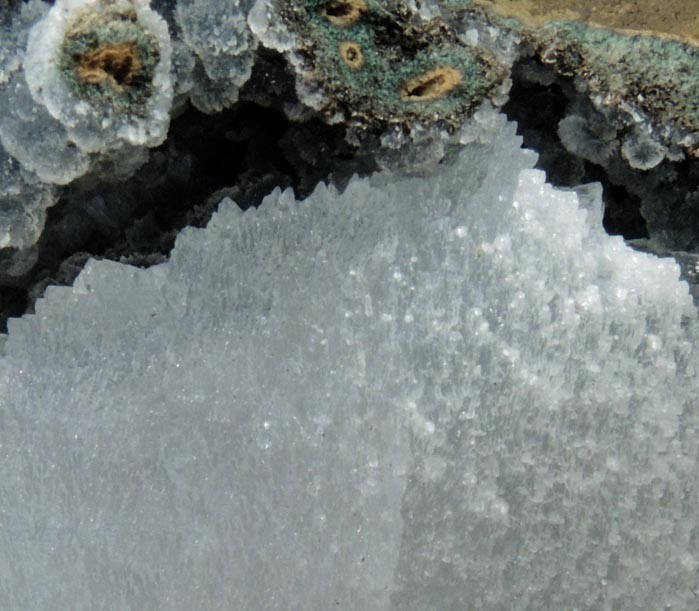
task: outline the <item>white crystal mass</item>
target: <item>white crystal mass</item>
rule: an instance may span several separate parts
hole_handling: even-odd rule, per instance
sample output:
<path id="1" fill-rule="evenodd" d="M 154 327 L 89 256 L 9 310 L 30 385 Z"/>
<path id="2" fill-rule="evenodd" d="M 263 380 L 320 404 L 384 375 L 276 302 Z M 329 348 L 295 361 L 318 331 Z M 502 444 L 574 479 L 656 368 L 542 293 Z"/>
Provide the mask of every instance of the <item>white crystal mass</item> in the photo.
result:
<path id="1" fill-rule="evenodd" d="M 675 262 L 632 251 L 601 228 L 598 198 L 552 189 L 504 120 L 499 118 L 429 179 L 383 175 L 353 180 L 342 194 L 322 184 L 306 201 L 296 202 L 291 192 L 273 192 L 258 209 L 243 213 L 227 199 L 206 230 L 188 229 L 180 236 L 170 261 L 147 271 L 109 262 L 89 263 L 72 288 L 49 288 L 35 315 L 11 321 L 0 376 L 0 609 L 331 610 L 645 610 L 694 608 L 699 553 L 696 313 Z"/>

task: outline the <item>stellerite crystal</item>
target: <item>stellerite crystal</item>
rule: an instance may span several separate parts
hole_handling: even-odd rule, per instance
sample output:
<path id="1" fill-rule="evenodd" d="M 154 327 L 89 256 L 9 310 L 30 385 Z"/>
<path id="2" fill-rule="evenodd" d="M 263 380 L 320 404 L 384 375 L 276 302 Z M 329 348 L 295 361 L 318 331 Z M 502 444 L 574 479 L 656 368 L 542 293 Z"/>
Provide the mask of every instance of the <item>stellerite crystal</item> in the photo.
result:
<path id="1" fill-rule="evenodd" d="M 126 609 L 349 610 L 688 609 L 696 602 L 698 518 L 697 315 L 676 263 L 633 251 L 602 230 L 599 190 L 559 191 L 546 184 L 532 153 L 521 150 L 514 126 L 495 114 L 483 114 L 476 129 L 461 134 L 465 151 L 428 179 L 383 174 L 352 180 L 343 193 L 321 184 L 304 202 L 279 189 L 247 213 L 226 199 L 206 229 L 185 229 L 169 262 L 144 270 L 106 261 L 89 263 L 72 288 L 49 288 L 34 315 L 11 321 L 0 376 L 0 609 Z"/>

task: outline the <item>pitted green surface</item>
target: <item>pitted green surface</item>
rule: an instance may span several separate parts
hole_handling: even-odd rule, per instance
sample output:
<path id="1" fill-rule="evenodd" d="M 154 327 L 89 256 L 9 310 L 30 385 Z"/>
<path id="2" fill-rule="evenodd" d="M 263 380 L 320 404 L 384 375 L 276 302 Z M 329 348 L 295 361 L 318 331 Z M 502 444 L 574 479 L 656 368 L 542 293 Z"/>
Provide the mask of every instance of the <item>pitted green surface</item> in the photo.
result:
<path id="1" fill-rule="evenodd" d="M 558 71 L 584 78 L 592 91 L 630 100 L 660 123 L 677 123 L 691 131 L 699 131 L 699 49 L 678 41 L 643 35 L 625 35 L 614 31 L 573 22 L 551 23 L 542 29 L 527 34 L 542 56 L 548 56 Z"/>
<path id="2" fill-rule="evenodd" d="M 301 34 L 307 55 L 315 70 L 318 81 L 340 109 L 367 122 L 388 123 L 421 120 L 431 122 L 438 120 L 454 121 L 473 110 L 499 86 L 505 77 L 506 71 L 489 51 L 468 46 L 458 41 L 452 30 L 444 22 L 422 23 L 413 18 L 397 3 L 367 2 L 367 9 L 353 25 L 341 28 L 328 19 L 323 8 L 327 3 L 317 0 L 306 0 L 287 13 L 294 29 Z M 452 69 L 462 73 L 460 82 L 437 99 L 414 101 L 400 94 L 408 82 L 437 69 Z M 340 54 L 340 44 L 350 41 L 360 46 L 365 63 L 358 70 L 348 66 Z"/>
<path id="3" fill-rule="evenodd" d="M 331 115 L 339 111 L 368 125 L 376 124 L 444 121 L 456 125 L 499 90 L 511 70 L 510 60 L 480 41 L 470 45 L 463 42 L 464 24 L 474 19 L 493 25 L 514 41 L 523 40 L 538 58 L 549 64 L 560 76 L 574 76 L 585 82 L 590 92 L 606 96 L 605 103 L 614 106 L 625 103 L 641 111 L 656 124 L 666 124 L 687 132 L 699 132 L 699 50 L 687 42 L 665 36 L 600 27 L 583 21 L 555 21 L 534 23 L 499 10 L 500 3 L 474 2 L 470 0 L 442 0 L 434 4 L 440 11 L 426 11 L 430 18 L 419 18 L 402 0 L 304 0 L 299 2 L 281 2 L 282 13 L 290 28 L 298 34 L 307 77 L 313 79 L 330 100 L 327 111 Z M 439 68 L 458 70 L 462 76 L 459 84 L 437 99 L 413 101 L 400 94 L 408 81 Z M 363 56 L 360 65 L 348 65 L 339 51 L 344 42 L 358 45 Z M 334 14 L 350 16 L 346 25 L 338 26 L 337 19 L 328 19 L 329 6 Z"/>

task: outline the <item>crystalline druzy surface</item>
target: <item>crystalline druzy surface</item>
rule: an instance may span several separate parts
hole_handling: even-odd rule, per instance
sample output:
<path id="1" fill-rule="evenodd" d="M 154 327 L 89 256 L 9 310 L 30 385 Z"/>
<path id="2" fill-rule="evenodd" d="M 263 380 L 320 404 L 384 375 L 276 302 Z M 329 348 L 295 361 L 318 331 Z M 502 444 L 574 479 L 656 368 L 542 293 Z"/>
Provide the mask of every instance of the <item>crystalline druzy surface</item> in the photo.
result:
<path id="1" fill-rule="evenodd" d="M 675 263 L 632 251 L 601 229 L 598 194 L 592 188 L 578 194 L 551 189 L 504 119 L 483 115 L 463 154 L 428 179 L 381 175 L 351 182 L 343 194 L 321 185 L 308 200 L 296 202 L 291 192 L 274 192 L 258 209 L 243 213 L 227 199 L 206 230 L 185 230 L 169 262 L 145 271 L 109 262 L 91 262 L 72 288 L 50 288 L 35 315 L 12 321 L 0 375 L 0 605 L 9 609 L 218 609 L 273 610 L 633 609 L 690 608 L 697 576 L 697 337 L 696 312 Z"/>

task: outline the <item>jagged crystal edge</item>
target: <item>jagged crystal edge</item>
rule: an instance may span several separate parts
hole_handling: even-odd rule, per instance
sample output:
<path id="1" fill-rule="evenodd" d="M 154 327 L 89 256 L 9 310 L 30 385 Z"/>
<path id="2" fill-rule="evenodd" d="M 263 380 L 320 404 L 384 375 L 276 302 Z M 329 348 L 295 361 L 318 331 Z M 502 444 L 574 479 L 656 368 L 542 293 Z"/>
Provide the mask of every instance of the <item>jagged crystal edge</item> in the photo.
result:
<path id="1" fill-rule="evenodd" d="M 34 315 L 12 321 L 0 369 L 0 607 L 25 609 L 214 608 L 266 610 L 516 608 L 690 608 L 697 569 L 698 452 L 696 314 L 676 263 L 633 251 L 601 229 L 599 191 L 565 192 L 548 187 L 511 125 L 494 115 L 481 118 L 459 158 L 428 179 L 382 174 L 352 181 L 342 194 L 322 184 L 302 203 L 289 191 L 272 193 L 257 209 L 243 213 L 227 199 L 206 229 L 184 230 L 169 262 L 144 271 L 107 261 L 89 263 L 72 288 L 50 287 Z"/>

